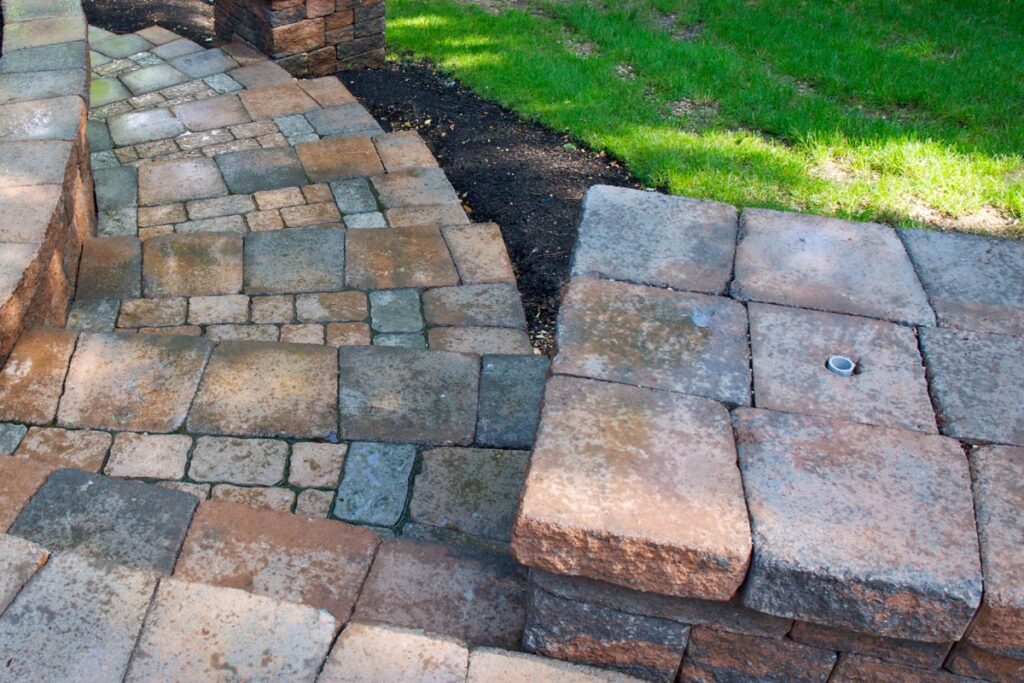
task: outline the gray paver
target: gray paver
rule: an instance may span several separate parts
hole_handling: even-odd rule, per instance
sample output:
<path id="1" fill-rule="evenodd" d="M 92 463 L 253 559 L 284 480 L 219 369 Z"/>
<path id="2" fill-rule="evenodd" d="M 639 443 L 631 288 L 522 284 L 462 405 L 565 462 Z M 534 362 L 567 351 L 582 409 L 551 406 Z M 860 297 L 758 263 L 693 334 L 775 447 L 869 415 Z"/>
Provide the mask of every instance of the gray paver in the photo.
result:
<path id="1" fill-rule="evenodd" d="M 170 574 L 197 503 L 193 496 L 159 487 L 68 469 L 55 472 L 27 504 L 10 529 L 10 533 L 39 544 L 53 552 L 72 551 L 131 568 Z"/>
<path id="2" fill-rule="evenodd" d="M 373 344 L 378 346 L 426 349 L 428 344 L 423 334 L 399 333 L 393 333 L 391 334 L 378 334 L 373 337 Z"/>
<path id="3" fill-rule="evenodd" d="M 154 237 L 143 242 L 144 264 L 143 277 L 144 291 L 147 297 L 161 297 L 234 294 L 240 291 L 243 283 L 243 241 L 241 236 L 222 233 L 202 233 L 198 234 L 173 234 Z"/>
<path id="4" fill-rule="evenodd" d="M 383 130 L 372 116 L 359 103 L 348 103 L 340 105 L 311 111 L 305 115 L 319 135 L 327 137 L 364 135 L 369 136 L 380 134 Z"/>
<path id="5" fill-rule="evenodd" d="M 451 445 L 467 445 L 472 442 L 476 418 L 478 379 L 478 358 L 461 354 L 402 348 L 368 347 L 344 347 L 339 350 L 340 366 L 339 404 L 342 437 L 346 439 Z"/>
<path id="6" fill-rule="evenodd" d="M 47 551 L 43 548 L 19 537 L 0 533 L 0 615 L 4 612 L 22 587 L 45 563 L 48 556 Z"/>
<path id="7" fill-rule="evenodd" d="M 393 526 L 399 521 L 405 509 L 412 473 L 416 458 L 415 446 L 380 443 L 357 443 L 352 444 L 347 455 L 343 474 L 333 509 L 335 516 L 348 521 L 385 527 Z"/>
<path id="8" fill-rule="evenodd" d="M 81 41 L 73 41 L 17 50 L 7 51 L 0 60 L 0 72 L 6 73 L 27 72 L 37 71 L 40 64 L 45 64 L 54 69 L 86 69 L 86 44 Z"/>
<path id="9" fill-rule="evenodd" d="M 106 564 L 95 559 L 70 553 L 53 556 L 0 619 L 0 652 L 5 663 L 4 676 L 12 680 L 53 681 L 116 681 L 122 679 L 156 585 L 157 575 Z"/>
<path id="10" fill-rule="evenodd" d="M 134 34 L 127 34 L 123 35 L 116 35 L 94 43 L 91 43 L 90 47 L 100 53 L 113 58 L 123 58 L 136 53 L 147 51 L 154 47 L 150 42 L 141 37 Z"/>
<path id="11" fill-rule="evenodd" d="M 921 331 L 921 346 L 931 381 L 931 393 L 935 404 L 941 431 L 945 434 L 973 442 L 990 442 L 1024 445 L 1024 366 L 1020 361 L 1024 354 L 1024 338 L 941 329 L 925 329 Z"/>
<path id="12" fill-rule="evenodd" d="M 200 45 L 186 38 L 180 38 L 180 39 L 160 45 L 149 51 L 163 59 L 169 60 L 203 50 Z"/>
<path id="13" fill-rule="evenodd" d="M 423 329 L 424 323 L 419 294 L 416 290 L 410 289 L 403 290 L 380 290 L 369 293 L 369 298 L 371 309 L 371 324 L 374 331 L 386 333 L 403 333 L 418 332 Z"/>
<path id="14" fill-rule="evenodd" d="M 14 423 L 0 423 L 0 453 L 9 455 L 15 452 L 28 430 L 27 426 Z"/>
<path id="15" fill-rule="evenodd" d="M 156 91 L 182 83 L 190 79 L 187 75 L 167 64 L 160 63 L 155 65 L 147 66 L 122 76 L 121 79 L 134 95 L 140 95 Z"/>
<path id="16" fill-rule="evenodd" d="M 113 331 L 119 312 L 120 300 L 116 298 L 99 298 L 95 299 L 77 299 L 72 303 L 65 328 L 84 331 L 103 332 Z"/>
<path id="17" fill-rule="evenodd" d="M 382 205 L 386 208 L 393 208 L 424 205 L 460 204 L 459 199 L 443 171 L 438 168 L 427 168 L 377 176 L 371 178 Z"/>
<path id="18" fill-rule="evenodd" d="M 121 166 L 114 168 L 97 170 L 93 172 L 97 205 L 100 212 L 129 207 L 136 207 L 138 190 L 136 168 L 129 166 Z"/>
<path id="19" fill-rule="evenodd" d="M 741 299 L 872 317 L 920 325 L 934 325 L 935 317 L 905 249 L 893 229 L 876 224 L 852 222 L 836 219 L 759 209 L 747 209 L 741 215 L 732 294 Z"/>
<path id="20" fill-rule="evenodd" d="M 126 113 L 111 117 L 107 121 L 113 141 L 118 146 L 132 145 L 161 139 L 172 138 L 185 132 L 185 126 L 175 118 L 167 108 L 157 108 L 144 111 Z"/>
<path id="21" fill-rule="evenodd" d="M 219 47 L 199 52 L 195 52 L 169 60 L 174 66 L 195 79 L 231 70 L 238 66 L 237 62 Z"/>
<path id="22" fill-rule="evenodd" d="M 428 323 L 432 325 L 476 326 L 506 327 L 526 330 L 526 322 L 519 293 L 514 285 L 492 284 L 482 284 L 433 289 L 425 292 L 423 296 L 424 314 Z"/>
<path id="23" fill-rule="evenodd" d="M 283 481 L 288 455 L 287 442 L 268 439 L 243 439 L 219 437 L 202 437 L 197 440 L 189 470 L 189 478 L 202 482 L 224 482 L 242 484 L 274 486 Z"/>
<path id="24" fill-rule="evenodd" d="M 80 97 L 62 97 L 39 101 L 23 102 L 0 106 L 0 141 L 35 140 L 76 140 L 84 108 L 84 104 Z"/>
<path id="25" fill-rule="evenodd" d="M 350 178 L 331 182 L 330 186 L 337 205 L 342 214 L 354 214 L 370 212 L 376 212 L 379 207 L 367 180 L 360 178 Z"/>
<path id="26" fill-rule="evenodd" d="M 544 385 L 550 363 L 546 356 L 504 355 L 487 355 L 482 358 L 479 405 L 476 441 L 481 445 L 503 448 L 516 448 L 527 449 L 532 448 L 540 415 L 540 408 Z"/>
<path id="27" fill-rule="evenodd" d="M 244 284 L 246 293 L 262 294 L 335 291 L 344 289 L 345 236 L 343 231 L 332 229 L 291 229 L 250 234 L 246 236 L 244 251 Z"/>
<path id="28" fill-rule="evenodd" d="M 273 148 L 248 150 L 218 155 L 215 158 L 232 193 L 247 194 L 267 190 L 302 185 L 306 184 L 306 175 L 294 151 L 290 148 Z"/>

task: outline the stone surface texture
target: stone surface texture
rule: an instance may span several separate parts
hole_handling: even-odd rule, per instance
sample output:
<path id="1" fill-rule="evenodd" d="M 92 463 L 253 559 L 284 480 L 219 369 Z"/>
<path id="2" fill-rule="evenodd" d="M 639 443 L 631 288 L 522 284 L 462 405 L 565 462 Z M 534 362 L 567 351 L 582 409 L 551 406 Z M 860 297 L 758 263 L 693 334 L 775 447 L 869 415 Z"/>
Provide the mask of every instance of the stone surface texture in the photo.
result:
<path id="1" fill-rule="evenodd" d="M 466 681 L 469 653 L 466 646 L 457 640 L 428 633 L 420 630 L 400 628 L 377 624 L 356 622 L 349 624 L 337 640 L 318 680 L 322 683 L 386 683 L 392 681 L 420 681 L 432 683 L 462 683 Z"/>

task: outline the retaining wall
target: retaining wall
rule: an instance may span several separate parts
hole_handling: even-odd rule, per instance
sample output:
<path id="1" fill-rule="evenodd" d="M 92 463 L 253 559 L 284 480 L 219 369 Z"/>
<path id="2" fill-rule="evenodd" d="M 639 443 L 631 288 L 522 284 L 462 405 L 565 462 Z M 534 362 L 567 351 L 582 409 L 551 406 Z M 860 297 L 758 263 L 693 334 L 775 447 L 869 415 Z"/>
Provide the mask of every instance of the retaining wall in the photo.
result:
<path id="1" fill-rule="evenodd" d="M 86 133 L 89 73 L 87 23 L 79 0 L 4 0 L 3 55 L 0 59 L 0 358 L 6 357 L 24 328 L 41 325 L 63 325 L 75 283 L 82 241 L 95 232 L 95 209 Z"/>

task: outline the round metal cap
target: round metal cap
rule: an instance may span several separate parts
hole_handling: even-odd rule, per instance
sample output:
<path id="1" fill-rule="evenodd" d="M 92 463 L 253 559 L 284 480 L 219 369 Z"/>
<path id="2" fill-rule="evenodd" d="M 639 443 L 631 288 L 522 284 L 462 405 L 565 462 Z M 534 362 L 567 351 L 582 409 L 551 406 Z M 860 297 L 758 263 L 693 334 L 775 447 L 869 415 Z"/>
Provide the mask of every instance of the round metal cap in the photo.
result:
<path id="1" fill-rule="evenodd" d="M 848 357 L 841 355 L 832 355 L 827 360 L 826 366 L 828 370 L 840 376 L 848 377 L 853 375 L 856 365 L 853 360 Z"/>

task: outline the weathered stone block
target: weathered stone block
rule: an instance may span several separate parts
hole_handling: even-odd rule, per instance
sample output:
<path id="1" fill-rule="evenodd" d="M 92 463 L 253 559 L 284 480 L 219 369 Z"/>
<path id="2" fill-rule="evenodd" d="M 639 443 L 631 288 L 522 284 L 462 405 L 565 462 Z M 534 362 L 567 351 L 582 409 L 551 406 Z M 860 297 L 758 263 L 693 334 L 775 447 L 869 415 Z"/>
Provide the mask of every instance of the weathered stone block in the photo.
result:
<path id="1" fill-rule="evenodd" d="M 1024 678 L 1024 660 L 1007 657 L 992 653 L 972 645 L 965 641 L 958 644 L 954 649 L 947 666 L 952 672 L 966 677 L 971 681 L 978 679 L 1000 683 L 1016 683 Z"/>
<path id="2" fill-rule="evenodd" d="M 523 354 L 528 355 L 533 353 L 533 347 L 527 334 L 521 330 L 491 327 L 435 327 L 428 331 L 428 342 L 431 349 L 479 355 L 492 354 Z"/>
<path id="3" fill-rule="evenodd" d="M 356 136 L 327 139 L 296 145 L 296 151 L 309 177 L 316 182 L 333 180 L 353 176 L 367 176 L 383 173 L 384 169 L 373 143 L 369 138 Z"/>
<path id="4" fill-rule="evenodd" d="M 259 191 L 306 184 L 306 176 L 295 152 L 290 147 L 241 151 L 215 156 L 217 162 L 231 192 L 246 194 Z"/>
<path id="5" fill-rule="evenodd" d="M 937 643 L 888 638 L 824 626 L 807 622 L 796 621 L 789 635 L 792 640 L 815 648 L 870 656 L 884 661 L 933 671 L 941 667 L 953 645 L 951 642 Z"/>
<path id="6" fill-rule="evenodd" d="M 423 299 L 424 316 L 430 325 L 507 327 L 526 330 L 526 322 L 518 290 L 513 285 L 493 284 L 484 284 L 432 289 L 424 292 Z"/>
<path id="7" fill-rule="evenodd" d="M 384 208 L 393 208 L 423 205 L 440 205 L 444 204 L 459 205 L 459 199 L 443 171 L 438 168 L 424 168 L 377 176 L 371 179 Z"/>
<path id="8" fill-rule="evenodd" d="M 381 289 L 435 287 L 457 285 L 459 280 L 454 264 L 439 230 L 427 228 L 392 228 L 388 229 L 368 229 L 348 231 L 346 235 L 347 257 L 345 280 L 348 286 L 361 289 Z"/>
<path id="9" fill-rule="evenodd" d="M 550 363 L 547 357 L 541 356 L 505 355 L 485 355 L 482 360 L 476 442 L 490 447 L 528 449 L 532 448 L 540 416 L 540 409 L 545 381 Z"/>
<path id="10" fill-rule="evenodd" d="M 64 379 L 77 337 L 75 331 L 43 328 L 27 331 L 22 335 L 0 373 L 0 420 L 36 424 L 48 424 L 55 415 L 60 397 L 63 392 Z"/>
<path id="11" fill-rule="evenodd" d="M 145 268 L 143 272 L 144 291 L 147 297 L 161 297 L 235 294 L 243 288 L 243 240 L 241 236 L 223 233 L 199 233 L 195 234 L 171 234 L 147 239 L 143 246 Z"/>
<path id="12" fill-rule="evenodd" d="M 309 229 L 300 229 L 254 233 L 246 236 L 244 251 L 244 284 L 246 293 L 265 294 L 331 291 L 345 289 L 345 263 L 346 259 L 345 232 L 333 229 Z"/>
<path id="13" fill-rule="evenodd" d="M 0 534 L 0 615 L 6 610 L 24 584 L 45 564 L 49 554 L 44 548 L 18 537 L 4 534 Z"/>
<path id="14" fill-rule="evenodd" d="M 158 435 L 127 433 L 119 433 L 115 437 L 108 462 L 104 468 L 104 473 L 110 476 L 130 478 L 177 479 L 184 477 L 189 452 L 192 446 L 192 438 L 182 434 Z"/>
<path id="15" fill-rule="evenodd" d="M 415 446 L 354 442 L 347 456 L 343 476 L 340 483 L 334 505 L 334 516 L 348 521 L 390 528 L 399 522 L 405 510 L 412 473 L 416 463 L 416 451 Z"/>
<path id="16" fill-rule="evenodd" d="M 698 626 L 691 633 L 679 678 L 681 683 L 697 683 L 710 680 L 751 680 L 782 683 L 823 683 L 828 680 L 836 659 L 835 653 L 805 646 L 786 639 L 767 639 L 716 631 Z"/>
<path id="17" fill-rule="evenodd" d="M 16 518 L 26 503 L 43 483 L 54 467 L 27 460 L 5 457 L 0 459 L 0 531 L 6 531 Z"/>
<path id="18" fill-rule="evenodd" d="M 167 204 L 194 199 L 215 197 L 229 194 L 214 159 L 202 158 L 184 158 L 182 159 L 149 163 L 141 166 L 139 170 L 139 199 L 141 205 L 147 206 Z"/>
<path id="19" fill-rule="evenodd" d="M 426 633 L 422 631 L 375 624 L 351 623 L 337 641 L 318 681 L 322 683 L 356 683 L 373 680 L 388 681 L 435 681 L 439 683 L 463 683 L 466 679 L 469 652 L 464 644 L 452 639 Z"/>
<path id="20" fill-rule="evenodd" d="M 318 108 L 318 104 L 296 85 L 287 83 L 242 92 L 238 95 L 246 109 L 254 120 L 265 119 L 310 111 Z M 248 87 L 245 81 L 244 74 L 240 73 L 245 69 L 251 69 L 256 67 L 245 67 L 232 72 L 232 77 Z M 292 78 L 282 71 L 290 82 Z M 281 69 L 276 65 L 272 65 L 276 68 Z"/>
<path id="21" fill-rule="evenodd" d="M 283 483 L 288 455 L 287 442 L 268 439 L 245 439 L 214 437 L 200 437 L 197 441 L 189 469 L 190 479 L 202 482 L 225 482 L 250 485 L 275 485 Z"/>
<path id="22" fill-rule="evenodd" d="M 100 471 L 111 445 L 111 436 L 107 433 L 88 430 L 68 430 L 53 428 L 32 427 L 21 441 L 15 453 L 16 458 L 28 460 L 51 467 L 70 467 L 95 472 Z"/>
<path id="23" fill-rule="evenodd" d="M 442 233 L 459 273 L 461 281 L 465 284 L 502 283 L 515 285 L 516 281 L 505 245 L 498 226 L 492 223 L 476 225 L 449 225 L 442 227 Z M 463 213 L 460 208 L 457 213 Z"/>
<path id="24" fill-rule="evenodd" d="M 513 535 L 512 550 L 521 563 L 556 573 L 586 576 L 639 590 L 686 597 L 725 600 L 732 596 L 745 577 L 750 551 L 750 534 L 733 439 L 726 410 L 717 403 L 694 397 L 575 378 L 554 377 L 547 384 L 540 430 Z"/>
<path id="25" fill-rule="evenodd" d="M 237 96 L 231 95 L 220 96 L 174 106 L 174 113 L 185 125 L 190 131 L 205 131 L 248 122 L 250 119 Z"/>
<path id="26" fill-rule="evenodd" d="M 889 663 L 870 657 L 858 655 L 840 654 L 838 661 L 829 679 L 830 683 L 970 683 L 975 680 L 966 678 L 942 671 L 925 670 Z"/>
<path id="27" fill-rule="evenodd" d="M 106 237 L 87 240 L 83 245 L 76 294 L 77 301 L 92 300 L 115 299 L 139 297 L 141 293 L 141 276 L 142 262 L 140 241 L 133 237 Z"/>
<path id="28" fill-rule="evenodd" d="M 424 326 L 424 322 L 419 292 L 413 289 L 402 290 L 381 290 L 370 292 L 369 297 L 371 308 L 371 326 L 374 331 L 388 333 L 399 333 L 420 332 Z"/>

